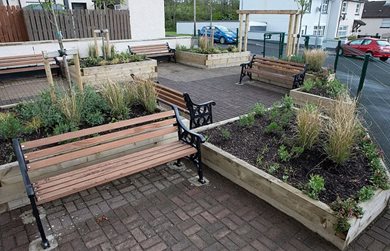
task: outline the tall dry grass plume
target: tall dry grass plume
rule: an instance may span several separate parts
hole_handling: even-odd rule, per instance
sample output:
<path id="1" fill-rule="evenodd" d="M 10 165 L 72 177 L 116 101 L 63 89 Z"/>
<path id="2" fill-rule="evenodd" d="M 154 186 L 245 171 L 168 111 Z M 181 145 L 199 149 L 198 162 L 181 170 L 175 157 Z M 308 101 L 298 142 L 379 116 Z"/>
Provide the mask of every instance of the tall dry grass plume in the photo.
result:
<path id="1" fill-rule="evenodd" d="M 152 113 L 156 111 L 157 107 L 157 93 L 155 87 L 155 83 L 150 79 L 144 79 L 138 78 L 134 76 L 132 82 L 129 86 L 126 93 L 127 98 L 131 104 L 138 104 L 144 107 L 144 108 L 148 113 Z"/>
<path id="2" fill-rule="evenodd" d="M 82 115 L 83 102 L 84 100 L 82 95 L 78 95 L 78 93 L 77 92 L 73 90 L 69 92 L 65 92 L 59 97 L 58 102 L 58 106 L 60 110 L 67 120 L 75 126 L 77 126 L 80 124 Z"/>
<path id="3" fill-rule="evenodd" d="M 356 142 L 357 137 L 359 132 L 359 121 L 357 115 L 357 101 L 351 98 L 347 95 L 341 95 L 337 100 L 333 108 L 330 110 L 329 115 L 330 117 L 328 123 L 326 123 L 325 130 L 324 129 L 327 139 L 325 143 L 325 150 L 329 158 L 339 165 L 341 165 L 347 161 L 351 156 L 353 147 Z"/>
<path id="4" fill-rule="evenodd" d="M 296 118 L 297 120 L 297 137 L 300 144 L 303 148 L 307 149 L 311 149 L 315 143 L 317 143 L 321 131 L 322 123 L 321 115 L 317 107 L 313 105 L 308 104 L 302 108 L 298 110 Z"/>
<path id="5" fill-rule="evenodd" d="M 307 65 L 307 69 L 310 71 L 316 72 L 320 72 L 322 70 L 322 66 L 323 66 L 326 60 L 327 56 L 327 52 L 321 49 L 312 49 L 310 50 L 305 50 L 304 52 L 304 56 L 305 62 Z"/>
<path id="6" fill-rule="evenodd" d="M 103 85 L 101 92 L 102 96 L 105 100 L 110 108 L 112 116 L 117 119 L 125 119 L 128 117 L 129 113 L 128 103 L 125 97 L 125 93 L 126 91 L 124 87 L 118 83 L 112 82 L 114 81 L 109 80 L 108 82 Z"/>
<path id="7" fill-rule="evenodd" d="M 199 39 L 199 47 L 202 49 L 200 50 L 206 51 L 209 47 L 209 39 L 207 35 L 203 35 L 205 36 L 201 36 Z"/>

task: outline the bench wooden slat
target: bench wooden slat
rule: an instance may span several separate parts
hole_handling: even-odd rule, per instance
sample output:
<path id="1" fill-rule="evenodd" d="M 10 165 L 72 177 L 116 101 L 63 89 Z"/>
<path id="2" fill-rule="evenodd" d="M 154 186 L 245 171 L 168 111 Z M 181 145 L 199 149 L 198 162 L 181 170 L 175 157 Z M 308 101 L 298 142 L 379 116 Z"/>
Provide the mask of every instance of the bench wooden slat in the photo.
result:
<path id="1" fill-rule="evenodd" d="M 304 69 L 304 65 L 293 65 L 287 62 L 286 62 L 279 60 L 280 61 L 272 60 L 264 60 L 260 58 L 255 58 L 254 61 L 255 62 L 266 64 L 273 65 L 281 65 L 287 68 L 294 69 L 301 71 L 305 70 Z"/>
<path id="2" fill-rule="evenodd" d="M 178 147 L 178 141 L 173 142 L 157 146 L 140 151 L 129 154 L 131 155 L 126 155 L 118 158 L 112 159 L 107 161 L 83 168 L 77 169 L 70 172 L 67 172 L 46 178 L 38 181 L 34 183 L 34 187 L 38 188 L 41 190 L 47 187 L 52 186 L 47 183 L 54 184 L 61 183 L 65 179 L 69 177 L 73 177 L 75 178 L 79 176 L 99 168 L 103 166 L 114 164 L 127 159 L 131 158 L 135 160 L 143 157 L 144 154 L 157 153 L 162 150 L 169 149 L 174 149 Z"/>
<path id="3" fill-rule="evenodd" d="M 257 69 L 252 69 L 250 72 L 254 73 L 252 74 L 257 74 L 261 77 L 265 77 L 265 78 L 277 80 L 281 81 L 285 81 L 292 84 L 293 77 L 292 76 L 288 76 L 271 72 L 265 70 Z"/>
<path id="4" fill-rule="evenodd" d="M 278 67 L 284 67 L 286 69 L 291 70 L 295 70 L 301 72 L 305 69 L 303 68 L 302 68 L 294 66 L 287 65 L 281 64 L 275 63 L 277 62 L 260 61 L 254 61 L 254 64 L 266 65 Z"/>
<path id="5" fill-rule="evenodd" d="M 18 55 L 14 56 L 0 57 L 0 61 L 3 60 L 10 60 L 17 59 L 30 58 L 37 57 L 35 58 L 40 58 L 44 59 L 43 58 L 42 54 L 31 54 L 29 55 Z"/>
<path id="6" fill-rule="evenodd" d="M 108 150 L 118 148 L 126 145 L 145 140 L 157 137 L 166 135 L 177 131 L 177 126 L 162 129 L 152 132 L 145 134 L 138 135 L 130 138 L 127 138 L 92 147 L 75 152 L 68 153 L 50 158 L 42 160 L 37 161 L 27 165 L 29 170 L 34 170 L 50 166 L 61 163 L 80 158 L 89 156 L 98 153 Z"/>
<path id="7" fill-rule="evenodd" d="M 185 103 L 180 100 L 176 99 L 166 96 L 165 95 L 161 93 L 162 94 L 158 95 L 158 100 L 164 103 L 171 105 L 173 104 L 181 108 L 182 109 L 186 109 L 186 107 Z"/>
<path id="8" fill-rule="evenodd" d="M 180 92 L 176 90 L 160 84 L 155 84 L 155 88 L 160 89 L 167 91 L 171 93 L 173 93 L 179 96 L 183 96 L 183 93 Z"/>
<path id="9" fill-rule="evenodd" d="M 301 72 L 300 70 L 283 67 L 283 66 L 264 64 L 256 62 L 255 62 L 252 67 L 253 68 L 258 68 L 267 70 L 281 74 L 285 74 L 285 75 L 289 74 L 292 76 L 297 74 Z"/>
<path id="10" fill-rule="evenodd" d="M 45 69 L 44 66 L 32 66 L 28 67 L 24 67 L 14 68 L 0 69 L 0 74 L 16 73 L 21 72 L 27 72 L 32 71 L 43 70 Z M 60 68 L 57 65 L 50 67 L 53 68 Z"/>
<path id="11" fill-rule="evenodd" d="M 132 136 L 165 126 L 172 125 L 176 122 L 176 118 L 171 118 L 173 119 L 168 119 L 158 122 L 148 124 L 128 129 L 99 136 L 65 144 L 44 149 L 28 153 L 25 154 L 25 159 L 30 161 L 32 164 L 34 159 L 39 159 L 44 157 L 48 158 L 54 156 L 83 149 L 97 145 L 117 140 L 125 137 Z"/>
<path id="12" fill-rule="evenodd" d="M 120 166 L 126 165 L 131 163 L 134 166 L 141 164 L 147 160 L 163 157 L 170 154 L 184 150 L 191 149 L 192 147 L 176 141 L 172 147 L 168 148 L 159 148 L 158 152 L 156 151 L 150 152 L 141 151 L 142 155 L 139 155 L 135 157 L 131 154 L 127 155 L 112 163 L 104 162 L 105 165 L 99 164 L 80 169 L 75 173 L 72 171 L 65 174 L 69 175 L 62 178 L 42 183 L 36 188 L 36 193 L 38 196 L 49 193 L 53 192 L 59 189 L 63 189 L 68 186 L 72 186 L 78 183 L 83 182 L 103 176 L 108 175 L 112 172 L 121 168 Z"/>
<path id="13" fill-rule="evenodd" d="M 156 87 L 156 92 L 158 96 L 167 96 L 171 98 L 179 101 L 184 105 L 185 105 L 185 103 L 183 94 L 178 95 L 178 94 L 170 92 L 164 89 L 157 89 Z"/>
<path id="14" fill-rule="evenodd" d="M 98 185 L 104 184 L 113 180 L 128 176 L 135 173 L 160 165 L 167 163 L 167 162 L 175 160 L 195 153 L 196 151 L 192 146 L 191 148 L 184 150 L 172 153 L 168 155 L 154 159 L 149 159 L 136 166 L 131 163 L 124 165 L 116 165 L 122 169 L 116 170 L 107 175 L 101 176 L 99 178 L 90 180 L 86 182 L 79 183 L 79 186 L 69 186 L 63 190 L 58 190 L 52 193 L 45 194 L 37 197 L 38 204 L 40 204 L 60 198 Z"/>
<path id="15" fill-rule="evenodd" d="M 59 143 L 63 141 L 74 139 L 86 136 L 100 133 L 113 130 L 131 126 L 152 121 L 169 117 L 174 115 L 174 112 L 172 111 L 168 111 L 140 117 L 128 120 L 121 121 L 104 125 L 98 126 L 77 131 L 40 139 L 32 141 L 25 142 L 21 144 L 23 150 L 49 145 L 56 143 Z"/>
<path id="16" fill-rule="evenodd" d="M 264 61 L 275 62 L 281 64 L 289 65 L 293 66 L 300 67 L 304 68 L 305 66 L 305 64 L 294 62 L 288 61 L 277 59 L 273 59 L 261 57 L 255 57 L 255 60 L 260 60 Z"/>

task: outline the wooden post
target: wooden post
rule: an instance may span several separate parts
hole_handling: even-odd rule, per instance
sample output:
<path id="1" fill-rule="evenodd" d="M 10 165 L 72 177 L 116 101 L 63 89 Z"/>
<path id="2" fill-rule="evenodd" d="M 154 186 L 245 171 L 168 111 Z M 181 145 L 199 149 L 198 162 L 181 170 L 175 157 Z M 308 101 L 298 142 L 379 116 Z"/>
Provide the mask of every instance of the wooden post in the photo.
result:
<path id="1" fill-rule="evenodd" d="M 99 51 L 97 37 L 96 30 L 93 31 L 94 44 L 96 57 L 99 57 Z"/>
<path id="2" fill-rule="evenodd" d="M 287 40 L 287 57 L 291 57 L 291 56 L 293 53 L 292 49 L 293 45 L 293 41 L 294 19 L 294 15 L 290 14 L 289 17 L 289 24 Z"/>
<path id="3" fill-rule="evenodd" d="M 111 57 L 110 42 L 109 34 L 109 30 L 106 30 L 104 31 L 105 33 L 106 46 L 107 50 L 107 57 Z"/>
<path id="4" fill-rule="evenodd" d="M 243 14 L 239 14 L 239 28 L 238 43 L 238 51 L 241 52 L 242 50 L 242 30 L 243 26 L 242 28 L 243 18 Z"/>
<path id="5" fill-rule="evenodd" d="M 50 88 L 50 92 L 51 98 L 53 103 L 56 102 L 55 87 L 51 70 L 50 63 L 46 55 L 45 56 L 45 52 L 42 52 L 44 65 L 48 83 L 49 83 Z"/>
<path id="6" fill-rule="evenodd" d="M 75 70 L 76 76 L 76 82 L 80 91 L 83 92 L 83 85 L 80 66 L 80 61 L 79 54 L 77 53 L 73 55 Z"/>
<path id="7" fill-rule="evenodd" d="M 246 14 L 245 23 L 245 34 L 244 47 L 244 51 L 247 51 L 248 38 L 249 24 L 249 14 Z"/>

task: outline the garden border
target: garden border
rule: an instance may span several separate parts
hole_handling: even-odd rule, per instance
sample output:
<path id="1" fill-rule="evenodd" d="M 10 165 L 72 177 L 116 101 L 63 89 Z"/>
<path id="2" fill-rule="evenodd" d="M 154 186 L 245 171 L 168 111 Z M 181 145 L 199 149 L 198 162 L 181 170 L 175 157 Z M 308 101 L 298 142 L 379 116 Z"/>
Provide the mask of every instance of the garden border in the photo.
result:
<path id="1" fill-rule="evenodd" d="M 368 201 L 359 204 L 363 209 L 364 214 L 360 219 L 353 218 L 348 221 L 351 225 L 345 240 L 335 233 L 335 225 L 337 221 L 336 213 L 325 203 L 309 198 L 306 194 L 290 185 L 252 165 L 238 158 L 210 143 L 207 142 L 202 145 L 202 160 L 204 164 L 222 175 L 270 204 L 281 211 L 292 217 L 342 250 L 346 248 L 366 227 L 378 217 L 387 206 L 390 198 L 390 190 L 377 190 L 373 198 Z M 199 128 L 196 131 L 200 132 L 239 120 L 239 116 L 235 118 Z"/>
<path id="2" fill-rule="evenodd" d="M 182 64 L 187 65 L 194 67 L 206 69 L 218 68 L 234 66 L 239 66 L 240 64 L 249 62 L 250 51 L 242 52 L 234 52 L 215 54 L 205 54 L 176 50 L 176 58 L 177 62 Z"/>

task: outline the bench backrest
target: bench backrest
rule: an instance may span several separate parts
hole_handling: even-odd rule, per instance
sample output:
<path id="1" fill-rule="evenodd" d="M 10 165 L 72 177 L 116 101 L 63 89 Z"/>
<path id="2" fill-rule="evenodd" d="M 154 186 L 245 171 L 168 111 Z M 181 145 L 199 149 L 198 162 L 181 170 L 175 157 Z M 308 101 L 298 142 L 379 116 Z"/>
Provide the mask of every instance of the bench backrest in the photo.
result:
<path id="1" fill-rule="evenodd" d="M 272 71 L 282 74 L 289 75 L 295 75 L 301 73 L 305 71 L 305 65 L 303 64 L 292 62 L 282 60 L 266 58 L 254 56 L 252 59 L 252 67 L 257 67 L 261 68 L 265 70 Z"/>
<path id="2" fill-rule="evenodd" d="M 26 55 L 7 57 L 0 57 L 0 69 L 15 68 L 28 66 L 32 66 L 43 65 L 43 57 L 40 53 L 36 55 Z"/>
<path id="3" fill-rule="evenodd" d="M 151 45 L 133 46 L 129 46 L 130 53 L 135 54 L 145 55 L 149 54 L 158 53 L 165 53 L 169 52 L 169 48 L 170 49 L 168 44 L 159 44 L 155 45 Z"/>
<path id="4" fill-rule="evenodd" d="M 89 156 L 142 141 L 162 136 L 178 131 L 174 112 L 173 110 L 117 122 L 63 134 L 22 143 L 21 144 L 25 160 L 28 161 L 27 166 L 28 170 L 36 170 L 80 158 Z"/>
<path id="5" fill-rule="evenodd" d="M 157 98 L 160 102 L 165 104 L 168 105 L 176 105 L 180 111 L 181 110 L 183 112 L 188 114 L 189 112 L 187 109 L 186 103 L 184 99 L 183 93 L 177 91 L 168 87 L 155 83 L 155 89 L 157 94 Z"/>

